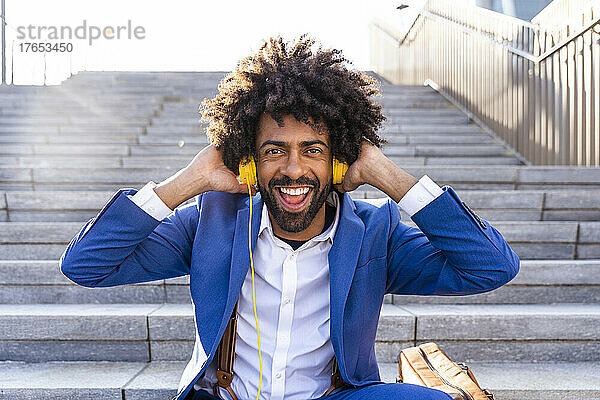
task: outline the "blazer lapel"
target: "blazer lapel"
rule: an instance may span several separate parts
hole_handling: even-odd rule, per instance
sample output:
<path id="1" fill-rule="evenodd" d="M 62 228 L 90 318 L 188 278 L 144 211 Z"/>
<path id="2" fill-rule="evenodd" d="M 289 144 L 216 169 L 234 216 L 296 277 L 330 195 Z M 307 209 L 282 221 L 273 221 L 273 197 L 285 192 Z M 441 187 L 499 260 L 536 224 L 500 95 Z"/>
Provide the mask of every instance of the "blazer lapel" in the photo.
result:
<path id="1" fill-rule="evenodd" d="M 244 201 L 245 207 L 241 208 L 237 213 L 236 226 L 233 243 L 228 294 L 228 298 L 226 306 L 226 310 L 222 324 L 222 330 L 224 330 L 240 293 L 243 282 L 247 274 L 250 264 L 248 240 L 249 199 L 247 197 Z M 252 218 L 252 251 L 254 252 L 260 226 L 263 202 L 259 194 L 252 198 L 253 203 Z"/>
<path id="2" fill-rule="evenodd" d="M 328 256 L 329 264 L 330 290 L 330 326 L 331 340 L 341 373 L 343 378 L 347 381 L 347 373 L 344 362 L 343 343 L 343 317 L 346 301 L 357 264 L 365 230 L 364 222 L 355 214 L 355 204 L 348 194 L 344 193 L 342 197 L 340 218 L 334 240 Z"/>

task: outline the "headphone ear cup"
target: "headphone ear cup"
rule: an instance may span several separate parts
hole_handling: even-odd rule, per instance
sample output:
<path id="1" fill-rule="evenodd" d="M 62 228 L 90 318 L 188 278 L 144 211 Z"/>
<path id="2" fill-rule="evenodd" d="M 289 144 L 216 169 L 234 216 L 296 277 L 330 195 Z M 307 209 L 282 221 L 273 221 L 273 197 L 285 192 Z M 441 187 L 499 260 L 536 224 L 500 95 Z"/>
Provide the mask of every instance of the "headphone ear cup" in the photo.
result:
<path id="1" fill-rule="evenodd" d="M 257 185 L 257 180 L 256 165 L 253 158 L 251 156 L 246 159 L 241 160 L 239 166 L 239 173 L 240 173 L 239 177 L 242 183 L 250 185 Z"/>
<path id="2" fill-rule="evenodd" d="M 334 185 L 342 183 L 345 175 L 348 169 L 348 164 L 339 162 L 336 158 L 333 158 L 333 183 Z"/>

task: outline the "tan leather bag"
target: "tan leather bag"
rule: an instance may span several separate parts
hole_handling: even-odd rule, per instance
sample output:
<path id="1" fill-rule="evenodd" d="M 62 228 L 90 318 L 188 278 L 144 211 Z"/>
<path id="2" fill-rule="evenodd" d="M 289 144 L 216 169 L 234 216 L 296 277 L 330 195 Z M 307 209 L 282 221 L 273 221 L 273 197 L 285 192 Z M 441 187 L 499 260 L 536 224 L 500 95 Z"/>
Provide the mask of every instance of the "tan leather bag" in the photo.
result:
<path id="1" fill-rule="evenodd" d="M 494 400 L 493 394 L 486 389 L 481 389 L 473 374 L 467 366 L 453 362 L 436 344 L 432 342 L 401 350 L 399 364 L 399 375 L 397 382 L 409 383 L 428 387 L 440 390 L 450 395 L 454 400 Z"/>

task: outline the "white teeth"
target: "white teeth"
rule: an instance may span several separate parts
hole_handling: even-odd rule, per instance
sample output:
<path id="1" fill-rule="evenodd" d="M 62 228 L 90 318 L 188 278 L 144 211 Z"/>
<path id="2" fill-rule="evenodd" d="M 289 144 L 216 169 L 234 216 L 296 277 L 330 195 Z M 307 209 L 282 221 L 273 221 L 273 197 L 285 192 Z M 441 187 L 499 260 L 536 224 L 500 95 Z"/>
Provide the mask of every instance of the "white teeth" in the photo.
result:
<path id="1" fill-rule="evenodd" d="M 286 188 L 282 187 L 280 188 L 281 192 L 282 192 L 289 195 L 301 195 L 306 194 L 309 190 L 311 188 L 306 187 L 302 188 L 295 188 L 297 189 L 290 188 Z"/>

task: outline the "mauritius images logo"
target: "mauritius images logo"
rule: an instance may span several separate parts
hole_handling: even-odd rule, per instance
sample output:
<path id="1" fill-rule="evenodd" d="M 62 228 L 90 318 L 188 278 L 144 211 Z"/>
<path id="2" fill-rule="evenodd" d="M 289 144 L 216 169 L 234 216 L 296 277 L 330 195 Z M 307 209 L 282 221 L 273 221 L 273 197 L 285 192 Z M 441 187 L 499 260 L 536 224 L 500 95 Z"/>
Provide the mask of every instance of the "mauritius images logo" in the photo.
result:
<path id="1" fill-rule="evenodd" d="M 91 47 L 96 40 L 141 40 L 146 38 L 146 31 L 143 26 L 135 25 L 129 19 L 125 25 L 111 25 L 101 26 L 88 24 L 87 20 L 84 19 L 81 25 L 75 27 L 69 26 L 55 26 L 51 25 L 45 26 L 36 25 L 20 26 L 17 27 L 17 39 L 22 40 L 38 41 L 41 40 L 56 40 L 61 41 L 77 39 L 86 40 Z"/>

